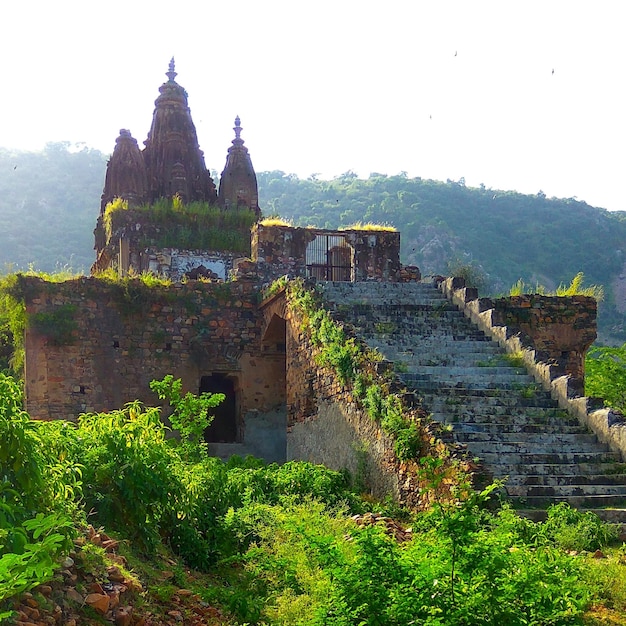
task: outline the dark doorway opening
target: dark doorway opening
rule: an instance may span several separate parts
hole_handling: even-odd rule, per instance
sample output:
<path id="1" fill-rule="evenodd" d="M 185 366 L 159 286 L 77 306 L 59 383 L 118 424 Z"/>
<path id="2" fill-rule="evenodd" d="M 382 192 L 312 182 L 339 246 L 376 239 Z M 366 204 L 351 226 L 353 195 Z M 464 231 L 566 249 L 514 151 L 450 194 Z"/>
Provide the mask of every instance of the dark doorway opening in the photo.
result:
<path id="1" fill-rule="evenodd" d="M 221 393 L 225 395 L 225 400 L 212 410 L 214 418 L 209 427 L 205 431 L 204 436 L 206 443 L 233 443 L 237 441 L 237 408 L 235 388 L 233 380 L 229 378 L 227 374 L 219 373 L 201 377 L 199 393 Z"/>

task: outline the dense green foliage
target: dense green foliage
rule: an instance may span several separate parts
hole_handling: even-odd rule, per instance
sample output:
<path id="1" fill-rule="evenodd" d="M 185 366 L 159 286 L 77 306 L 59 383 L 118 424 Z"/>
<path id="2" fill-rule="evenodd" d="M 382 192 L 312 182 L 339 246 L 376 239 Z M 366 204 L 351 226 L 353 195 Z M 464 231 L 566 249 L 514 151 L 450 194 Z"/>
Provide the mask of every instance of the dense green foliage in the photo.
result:
<path id="1" fill-rule="evenodd" d="M 586 355 L 585 368 L 585 394 L 589 396 L 603 398 L 608 406 L 619 410 L 626 415 L 626 343 L 619 347 L 592 347 Z"/>
<path id="2" fill-rule="evenodd" d="M 28 589 L 51 576 L 56 566 L 55 559 L 64 550 L 68 550 L 74 533 L 74 520 L 79 517 L 76 501 L 80 496 L 80 467 L 59 452 L 57 442 L 62 435 L 63 425 L 57 423 L 48 425 L 32 421 L 22 408 L 23 401 L 20 389 L 10 377 L 0 373 L 0 485 L 0 602 L 11 595 Z M 0 620 L 8 616 L 0 609 Z"/>
<path id="3" fill-rule="evenodd" d="M 484 507 L 497 484 L 458 500 L 437 499 L 431 513 L 413 516 L 412 539 L 399 543 L 387 530 L 387 518 L 371 517 L 372 522 L 358 525 L 351 514 L 378 506 L 361 500 L 349 489 L 347 476 L 320 466 L 297 462 L 265 466 L 260 460 L 234 458 L 227 463 L 207 456 L 200 444 L 195 451 L 168 436 L 158 411 L 133 403 L 116 412 L 83 416 L 77 426 L 63 422 L 32 422 L 21 408 L 20 390 L 10 378 L 0 376 L 0 434 L 3 442 L 0 469 L 0 600 L 50 578 L 83 511 L 91 510 L 96 521 L 150 552 L 165 540 L 189 565 L 214 573 L 213 583 L 200 590 L 206 601 L 223 604 L 242 623 L 272 625 L 432 625 L 546 625 L 581 624 L 584 611 L 593 600 L 623 609 L 623 565 L 610 560 L 611 585 L 584 557 L 566 550 L 595 550 L 615 538 L 614 531 L 590 514 L 579 513 L 562 504 L 550 510 L 546 524 L 525 521 L 507 507 L 493 510 Z M 176 389 L 167 378 L 164 392 L 175 399 Z M 432 480 L 440 480 L 435 461 L 431 462 Z M 0 620 L 10 614 L 0 603 Z"/>

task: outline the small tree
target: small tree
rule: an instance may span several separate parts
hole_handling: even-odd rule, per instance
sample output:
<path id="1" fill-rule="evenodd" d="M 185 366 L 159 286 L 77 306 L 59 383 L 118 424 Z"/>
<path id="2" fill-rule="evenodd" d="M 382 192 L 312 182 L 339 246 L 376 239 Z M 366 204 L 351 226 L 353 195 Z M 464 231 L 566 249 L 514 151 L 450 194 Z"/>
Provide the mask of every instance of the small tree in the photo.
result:
<path id="1" fill-rule="evenodd" d="M 195 446 L 202 442 L 205 431 L 211 423 L 214 416 L 209 414 L 209 409 L 215 408 L 225 399 L 225 395 L 220 393 L 214 394 L 204 392 L 198 396 L 188 392 L 183 395 L 181 379 L 174 379 L 172 375 L 167 374 L 162 381 L 152 380 L 149 387 L 158 395 L 159 399 L 167 400 L 173 409 L 172 413 L 169 418 L 173 428 L 180 432 L 182 444 Z"/>

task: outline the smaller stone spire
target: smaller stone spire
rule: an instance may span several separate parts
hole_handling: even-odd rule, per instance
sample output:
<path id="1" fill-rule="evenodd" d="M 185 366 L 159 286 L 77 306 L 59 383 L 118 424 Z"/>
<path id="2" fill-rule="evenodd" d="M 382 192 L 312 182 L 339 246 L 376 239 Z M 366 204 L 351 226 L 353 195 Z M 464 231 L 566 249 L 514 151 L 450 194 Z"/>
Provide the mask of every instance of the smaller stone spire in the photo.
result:
<path id="1" fill-rule="evenodd" d="M 257 180 L 248 151 L 240 135 L 242 130 L 240 118 L 236 116 L 234 129 L 235 137 L 232 141 L 232 146 L 228 149 L 226 164 L 221 176 L 218 197 L 218 203 L 224 208 L 247 207 L 255 212 L 259 216 Z"/>
<path id="2" fill-rule="evenodd" d="M 175 61 L 174 57 L 172 57 L 169 63 L 168 73 L 167 71 L 166 74 L 167 78 L 168 76 L 169 81 L 174 82 L 175 79 L 177 75 L 177 73 L 175 70 Z"/>

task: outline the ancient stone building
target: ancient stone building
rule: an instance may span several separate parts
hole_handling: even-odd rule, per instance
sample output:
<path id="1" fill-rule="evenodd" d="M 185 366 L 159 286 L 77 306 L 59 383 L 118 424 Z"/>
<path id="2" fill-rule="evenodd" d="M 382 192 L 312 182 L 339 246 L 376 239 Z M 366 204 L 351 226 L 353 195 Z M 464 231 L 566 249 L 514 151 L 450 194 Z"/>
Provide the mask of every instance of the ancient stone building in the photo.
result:
<path id="1" fill-rule="evenodd" d="M 244 145 L 239 117 L 235 121 L 235 138 L 227 152 L 226 163 L 219 182 L 219 192 L 205 164 L 188 103 L 187 91 L 175 81 L 177 74 L 173 58 L 165 75 L 169 78 L 159 89 L 150 130 L 142 151 L 128 129 L 121 129 L 107 168 L 99 216 L 94 234 L 97 260 L 93 268 L 95 273 L 112 267 L 122 272 L 154 270 L 158 255 L 186 257 L 182 263 L 188 272 L 201 266 L 212 275 L 209 267 L 214 261 L 215 254 L 210 258 L 206 258 L 207 246 L 202 246 L 203 253 L 187 249 L 181 252 L 181 245 L 166 246 L 154 241 L 155 230 L 162 233 L 168 225 L 155 223 L 150 211 L 126 216 L 121 232 L 116 232 L 115 225 L 106 213 L 107 206 L 117 199 L 124 200 L 129 210 L 152 206 L 156 201 L 175 199 L 184 205 L 198 201 L 206 206 L 204 213 L 209 214 L 212 208 L 218 208 L 223 212 L 250 212 L 250 220 L 239 220 L 246 243 L 242 251 L 241 246 L 220 247 L 220 251 L 226 250 L 238 256 L 249 255 L 249 227 L 260 215 L 256 176 L 248 150 Z M 228 216 L 219 217 L 210 225 L 215 231 L 227 228 Z M 194 221 L 201 221 L 202 211 Z M 141 256 L 146 247 L 151 251 Z"/>
<path id="2" fill-rule="evenodd" d="M 212 455 L 252 454 L 268 461 L 309 460 L 359 474 L 375 496 L 393 495 L 415 509 L 427 505 L 415 457 L 400 457 L 397 438 L 371 412 L 354 382 L 340 375 L 307 324 L 324 309 L 330 321 L 345 324 L 341 348 L 361 342 L 368 359 L 368 378 L 369 384 L 394 395 L 393 404 L 420 439 L 416 454 L 461 458 L 469 469 L 472 456 L 487 459 L 494 472 L 519 473 L 510 494 L 539 507 L 558 498 L 582 505 L 576 459 L 600 455 L 594 480 L 610 496 L 602 470 L 626 458 L 626 424 L 611 414 L 590 414 L 577 398 L 581 422 L 594 426 L 599 442 L 572 423 L 544 426 L 559 410 L 547 391 L 540 391 L 537 380 L 565 407 L 583 389 L 585 352 L 595 337 L 596 306 L 594 299 L 534 296 L 483 300 L 456 279 L 421 281 L 419 269 L 400 265 L 400 233 L 390 228 L 329 230 L 278 225 L 260 220 L 256 177 L 237 117 L 218 191 L 205 165 L 183 87 L 177 84 L 173 59 L 155 104 L 152 125 L 142 151 L 128 130 L 121 131 L 107 169 L 95 237 L 96 259 L 90 276 L 57 284 L 21 275 L 19 289 L 26 303 L 25 384 L 28 411 L 34 418 L 75 420 L 80 413 L 109 411 L 137 399 L 152 405 L 158 401 L 148 384 L 169 374 L 182 380 L 184 391 L 222 393 L 226 396 L 205 436 Z M 528 465 L 550 463 L 578 477 L 559 496 L 551 483 L 525 482 Z M 316 289 L 318 311 L 303 311 L 293 304 L 280 278 L 301 278 Z M 171 284 L 148 285 L 135 276 L 143 272 L 171 279 Z M 608 507 L 626 501 L 626 485 L 599 504 Z M 506 359 L 505 351 L 521 354 L 532 375 Z M 444 434 L 429 416 L 439 413 L 439 421 L 454 424 L 457 434 Z M 504 451 L 522 452 L 521 463 L 495 450 L 499 444 Z M 121 280 L 97 277 L 102 270 L 116 270 Z M 486 416 L 496 421 L 483 427 Z M 518 417 L 509 424 L 512 409 Z"/>

